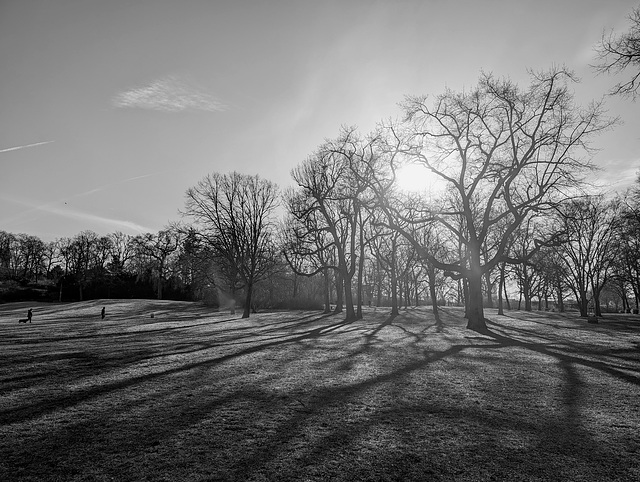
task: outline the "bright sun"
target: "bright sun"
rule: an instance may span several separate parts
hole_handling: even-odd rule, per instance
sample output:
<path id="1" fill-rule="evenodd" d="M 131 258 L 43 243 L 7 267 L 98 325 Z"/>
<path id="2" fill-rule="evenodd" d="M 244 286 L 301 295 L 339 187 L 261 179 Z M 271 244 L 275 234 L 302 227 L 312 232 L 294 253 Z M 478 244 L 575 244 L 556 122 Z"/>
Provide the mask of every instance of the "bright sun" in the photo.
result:
<path id="1" fill-rule="evenodd" d="M 396 173 L 396 181 L 399 189 L 406 192 L 419 193 L 426 192 L 434 194 L 444 189 L 443 181 L 436 175 L 431 172 L 423 164 L 407 164 L 399 169 Z"/>

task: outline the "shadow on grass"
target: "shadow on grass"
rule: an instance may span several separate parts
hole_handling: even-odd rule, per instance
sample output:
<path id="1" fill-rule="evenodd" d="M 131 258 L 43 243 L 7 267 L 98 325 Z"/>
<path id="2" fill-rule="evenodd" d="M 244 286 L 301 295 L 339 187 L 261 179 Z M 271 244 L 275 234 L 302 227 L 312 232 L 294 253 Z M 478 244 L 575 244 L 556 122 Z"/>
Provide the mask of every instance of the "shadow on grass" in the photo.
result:
<path id="1" fill-rule="evenodd" d="M 620 460 L 613 447 L 598 445 L 585 425 L 583 409 L 590 387 L 580 368 L 590 368 L 635 388 L 639 379 L 600 359 L 602 351 L 580 352 L 581 344 L 490 320 L 488 334 L 475 337 L 459 336 L 462 321 L 452 312 L 443 312 L 442 332 L 429 332 L 439 324 L 402 316 L 347 323 L 332 315 L 311 314 L 282 319 L 220 320 L 191 323 L 189 327 L 140 331 L 129 338 L 104 338 L 114 352 L 111 357 L 103 350 L 96 359 L 71 343 L 86 343 L 94 338 L 69 339 L 62 354 L 41 354 L 43 363 L 69 362 L 76 371 L 64 379 L 76 383 L 72 391 L 55 391 L 45 398 L 26 398 L 10 409 L 0 403 L 0 426 L 11 427 L 5 465 L 37 475 L 108 478 L 128 470 L 130 481 L 141 476 L 174 478 L 188 473 L 215 480 L 439 480 L 482 480 L 494 477 L 512 480 L 523 473 L 541 480 L 561 479 L 554 470 L 567 470 L 589 469 L 590 473 L 576 472 L 576 478 L 607 476 L 606 468 Z M 523 380 L 531 366 L 521 367 L 522 353 L 540 355 L 551 361 L 560 377 L 559 404 L 548 410 L 518 405 L 542 401 L 542 390 L 552 391 L 534 378 L 528 385 Z M 500 392 L 503 377 L 509 375 L 512 385 Z M 29 456 L 39 454 L 39 468 L 29 464 Z M 92 374 L 102 376 L 87 384 L 80 383 Z M 514 437 L 513 444 L 504 449 L 504 437 Z M 510 397 L 518 390 L 524 391 L 517 400 Z M 45 432 L 29 429 L 44 425 Z"/>

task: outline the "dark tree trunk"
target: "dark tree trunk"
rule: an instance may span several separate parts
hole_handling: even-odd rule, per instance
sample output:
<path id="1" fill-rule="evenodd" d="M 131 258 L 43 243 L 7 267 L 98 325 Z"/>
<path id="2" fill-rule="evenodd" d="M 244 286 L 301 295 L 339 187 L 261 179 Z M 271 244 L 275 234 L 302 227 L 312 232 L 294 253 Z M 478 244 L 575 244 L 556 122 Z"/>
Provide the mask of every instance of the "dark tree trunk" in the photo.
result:
<path id="1" fill-rule="evenodd" d="M 158 272 L 158 279 L 157 294 L 157 298 L 158 300 L 162 300 L 162 296 L 163 282 L 162 284 L 164 268 L 163 263 L 161 263 Z"/>
<path id="2" fill-rule="evenodd" d="M 435 318 L 438 323 L 440 321 L 437 303 L 436 282 L 435 269 L 432 265 L 428 265 L 428 274 L 429 284 L 430 296 L 432 300 L 432 310 Z"/>
<path id="3" fill-rule="evenodd" d="M 503 280 L 504 295 L 504 299 L 508 310 L 511 310 L 511 307 L 510 302 L 508 296 L 506 285 L 506 280 Z"/>
<path id="4" fill-rule="evenodd" d="M 330 282 L 329 277 L 328 268 L 324 268 L 323 274 L 324 282 L 324 313 L 327 314 L 331 312 L 330 303 Z"/>
<path id="5" fill-rule="evenodd" d="M 564 303 L 562 289 L 560 285 L 558 283 L 557 289 L 558 312 L 564 312 Z"/>
<path id="6" fill-rule="evenodd" d="M 468 300 L 467 319 L 468 319 L 467 328 L 481 333 L 486 332 L 487 329 L 484 317 L 482 290 L 482 281 L 479 269 L 471 269 L 468 279 L 469 302 Z"/>
<path id="7" fill-rule="evenodd" d="M 396 273 L 395 266 L 392 265 L 390 274 L 391 282 L 391 297 L 392 305 L 391 316 L 395 316 L 399 314 L 398 305 L 398 285 Z"/>
<path id="8" fill-rule="evenodd" d="M 588 302 L 587 295 L 585 291 L 580 291 L 579 296 L 578 303 L 581 317 L 587 317 L 588 315 Z"/>
<path id="9" fill-rule="evenodd" d="M 469 284 L 467 279 L 463 278 L 462 282 L 463 290 L 463 301 L 465 309 L 465 318 L 469 318 Z"/>
<path id="10" fill-rule="evenodd" d="M 352 285 L 352 279 L 347 277 L 344 281 L 344 298 L 346 310 L 346 321 L 352 321 L 356 319 L 356 314 L 355 314 L 353 298 Z"/>
<path id="11" fill-rule="evenodd" d="M 252 295 L 252 283 L 248 283 L 246 286 L 246 291 L 244 307 L 243 311 L 242 318 L 249 318 L 250 316 L 251 309 Z"/>
<path id="12" fill-rule="evenodd" d="M 494 308 L 492 294 L 493 283 L 491 283 L 491 273 L 487 272 L 485 275 L 486 292 L 487 298 L 487 305 L 485 305 L 489 308 Z"/>
<path id="13" fill-rule="evenodd" d="M 498 315 L 504 315 L 503 304 L 503 299 L 502 294 L 504 287 L 505 280 L 504 277 L 504 264 L 501 264 L 500 269 L 500 274 L 498 286 Z"/>
<path id="14" fill-rule="evenodd" d="M 333 313 L 341 313 L 343 310 L 344 285 L 341 273 L 338 271 L 336 271 L 336 306 Z"/>
<path id="15" fill-rule="evenodd" d="M 525 303 L 525 311 L 529 312 L 532 311 L 532 304 L 531 289 L 529 280 L 526 266 L 523 267 L 522 289 L 522 293 L 524 297 Z"/>

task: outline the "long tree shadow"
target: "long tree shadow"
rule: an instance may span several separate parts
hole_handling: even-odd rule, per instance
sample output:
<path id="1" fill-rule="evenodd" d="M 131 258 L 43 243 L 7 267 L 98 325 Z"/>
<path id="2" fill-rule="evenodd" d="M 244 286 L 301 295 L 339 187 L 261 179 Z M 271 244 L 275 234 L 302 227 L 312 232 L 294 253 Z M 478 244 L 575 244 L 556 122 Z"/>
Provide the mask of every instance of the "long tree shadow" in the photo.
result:
<path id="1" fill-rule="evenodd" d="M 582 356 L 555 351 L 539 343 L 532 343 L 523 341 L 489 330 L 484 333 L 499 342 L 504 346 L 513 346 L 523 348 L 551 357 L 555 358 L 564 363 L 573 363 L 602 371 L 623 381 L 637 385 L 640 385 L 640 376 L 634 376 L 628 374 L 609 363 L 586 358 Z M 510 327 L 504 327 L 495 322 L 487 320 L 488 324 L 508 330 L 513 329 Z M 593 353 L 585 352 L 584 355 L 602 356 L 602 353 Z M 625 370 L 634 371 L 640 373 L 639 369 L 627 369 Z M 571 346 L 570 342 L 566 343 Z"/>
<path id="2" fill-rule="evenodd" d="M 231 437 L 245 449 L 234 454 L 227 473 L 217 475 L 228 480 L 264 479 L 261 469 L 270 464 L 284 464 L 303 479 L 302 467 L 315 465 L 320 458 L 332 458 L 340 451 L 354 445 L 373 428 L 382 433 L 400 434 L 396 427 L 411 416 L 429 423 L 431 416 L 442 414 L 463 424 L 482 424 L 488 428 L 501 427 L 509 431 L 537 431 L 546 424 L 549 433 L 559 423 L 558 435 L 542 437 L 536 449 L 549 454 L 559 451 L 569 457 L 572 450 L 583 458 L 596 456 L 589 447 L 593 441 L 581 425 L 580 405 L 584 397 L 584 383 L 576 366 L 615 370 L 610 364 L 552 350 L 540 343 L 524 341 L 508 336 L 510 328 L 494 323 L 483 343 L 457 343 L 442 350 L 425 349 L 420 352 L 415 346 L 410 353 L 400 353 L 398 364 L 390 364 L 387 372 L 351 382 L 321 385 L 311 377 L 299 393 L 245 384 L 226 392 L 223 379 L 216 382 L 217 391 L 207 392 L 199 388 L 211 371 L 225 363 L 260 353 L 284 351 L 286 346 L 332 340 L 332 334 L 355 333 L 363 346 L 387 347 L 379 332 L 394 325 L 394 317 L 389 317 L 370 331 L 366 324 L 354 324 L 338 321 L 318 326 L 317 320 L 269 325 L 269 339 L 261 339 L 254 333 L 255 342 L 246 346 L 229 344 L 227 339 L 196 347 L 193 352 L 226 347 L 225 353 L 199 361 L 186 360 L 176 367 L 161 368 L 154 372 L 79 389 L 68 395 L 45 402 L 34 402 L 21 408 L 0 412 L 0 425 L 25 422 L 121 391 L 155 381 L 162 388 L 169 379 L 180 379 L 187 374 L 192 378 L 183 381 L 190 391 L 176 394 L 174 386 L 153 390 L 118 407 L 140 415 L 130 420 L 139 430 L 139 437 L 122 440 L 122 450 L 127 453 L 138 451 L 138 460 L 148 455 L 146 451 L 211 418 L 221 418 L 232 405 L 238 409 L 224 427 L 233 430 L 205 435 L 213 441 L 212 450 L 224 452 L 227 441 L 224 437 Z M 423 401 L 397 401 L 399 406 L 367 407 L 364 394 L 383 386 L 394 385 L 403 378 L 426 371 L 435 363 L 453 357 L 461 357 L 467 350 L 484 351 L 500 350 L 511 347 L 522 348 L 557 359 L 563 375 L 562 397 L 564 410 L 543 421 L 525 420 L 519 425 L 500 416 L 488 414 L 480 408 L 456 407 L 457 400 L 432 402 L 427 398 Z M 391 473 L 415 481 L 416 467 L 425 471 L 438 466 L 436 450 L 414 460 L 415 454 L 394 452 L 392 446 L 381 445 L 378 456 Z M 41 438 L 31 448 L 46 455 L 56 445 L 67 445 L 69 449 L 80 449 L 88 439 L 78 439 L 78 435 L 100 428 L 100 414 L 94 414 L 94 418 L 57 428 L 57 437 Z M 353 416 L 357 423 L 341 424 L 336 411 L 348 410 L 352 401 L 363 409 Z M 251 403 L 258 408 L 255 420 L 243 420 L 242 408 Z M 275 429 L 267 431 L 253 430 L 259 422 L 272 423 Z M 233 336 L 244 343 L 251 327 L 247 326 Z M 105 415 L 117 425 L 121 418 L 115 408 Z M 336 347 L 334 359 L 340 359 L 348 349 L 342 345 Z M 638 384 L 637 378 L 631 376 L 620 380 Z M 284 366 L 276 366 L 276 380 Z M 605 448 L 599 457 L 612 456 Z M 256 370 L 261 368 L 261 361 L 256 359 Z M 184 411 L 170 408 L 185 405 Z M 182 348 L 188 349 L 189 343 L 183 343 Z M 477 355 L 469 361 L 477 363 Z M 190 384 L 200 381 L 196 388 Z M 26 444 L 18 449 L 26 451 Z M 420 447 L 428 451 L 428 444 Z"/>

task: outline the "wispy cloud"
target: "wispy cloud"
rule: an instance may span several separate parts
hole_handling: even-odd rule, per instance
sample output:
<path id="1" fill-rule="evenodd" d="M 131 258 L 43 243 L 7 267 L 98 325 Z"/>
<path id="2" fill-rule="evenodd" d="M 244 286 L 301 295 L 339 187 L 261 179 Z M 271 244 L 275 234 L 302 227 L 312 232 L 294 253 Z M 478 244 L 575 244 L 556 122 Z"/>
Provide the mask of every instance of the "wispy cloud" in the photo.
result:
<path id="1" fill-rule="evenodd" d="M 158 171 L 146 174 L 135 176 L 123 179 L 96 187 L 87 191 L 80 192 L 66 198 L 67 200 L 80 197 L 90 195 L 99 192 L 104 191 L 112 187 L 138 180 L 152 177 L 160 175 L 169 172 L 178 170 L 173 168 Z"/>
<path id="2" fill-rule="evenodd" d="M 2 149 L 1 148 L 0 153 L 14 151 L 27 148 L 34 147 L 51 143 L 55 142 L 53 141 L 44 141 L 42 142 L 35 143 L 24 145 L 18 146 Z"/>
<path id="3" fill-rule="evenodd" d="M 138 108 L 172 112 L 177 112 L 191 110 L 197 110 L 213 112 L 219 112 L 227 110 L 228 106 L 223 103 L 216 97 L 193 83 L 173 75 L 155 80 L 144 86 L 138 87 L 116 94 L 112 100 L 113 106 L 121 108 Z"/>
<path id="4" fill-rule="evenodd" d="M 600 166 L 602 170 L 598 174 L 595 184 L 606 191 L 616 191 L 621 192 L 633 185 L 637 178 L 637 173 L 640 172 L 640 158 L 634 159 L 611 159 L 601 162 Z"/>
<path id="5" fill-rule="evenodd" d="M 71 194 L 63 198 L 43 204 L 36 204 L 28 200 L 14 198 L 8 199 L 0 195 L 0 199 L 27 207 L 29 209 L 16 213 L 11 217 L 4 219 L 0 219 L 0 224 L 4 223 L 6 224 L 18 221 L 33 213 L 44 213 L 57 215 L 72 219 L 82 220 L 100 224 L 106 227 L 114 227 L 119 229 L 128 230 L 141 233 L 154 231 L 154 230 L 131 221 L 109 218 L 88 213 L 77 210 L 72 207 L 72 201 L 99 192 L 107 190 L 112 187 L 130 182 L 152 177 L 176 170 L 174 169 L 167 169 L 159 171 L 126 178 L 91 189 L 87 191 Z"/>
<path id="6" fill-rule="evenodd" d="M 75 209 L 69 205 L 58 202 L 54 202 L 43 204 L 36 204 L 29 200 L 24 200 L 13 198 L 4 200 L 30 208 L 9 218 L 0 220 L 4 224 L 16 223 L 20 224 L 23 219 L 28 215 L 34 213 L 44 213 L 50 216 L 55 216 L 92 223 L 101 226 L 107 231 L 115 229 L 138 233 L 153 232 L 154 230 L 146 226 L 128 220 L 116 219 L 85 212 Z"/>
<path id="7" fill-rule="evenodd" d="M 124 229 L 139 233 L 152 232 L 155 231 L 150 228 L 128 220 L 115 219 L 97 215 L 71 209 L 67 206 L 63 207 L 48 205 L 39 206 L 38 209 L 47 213 L 78 220 L 90 222 L 104 226 L 107 230 L 112 229 Z"/>

